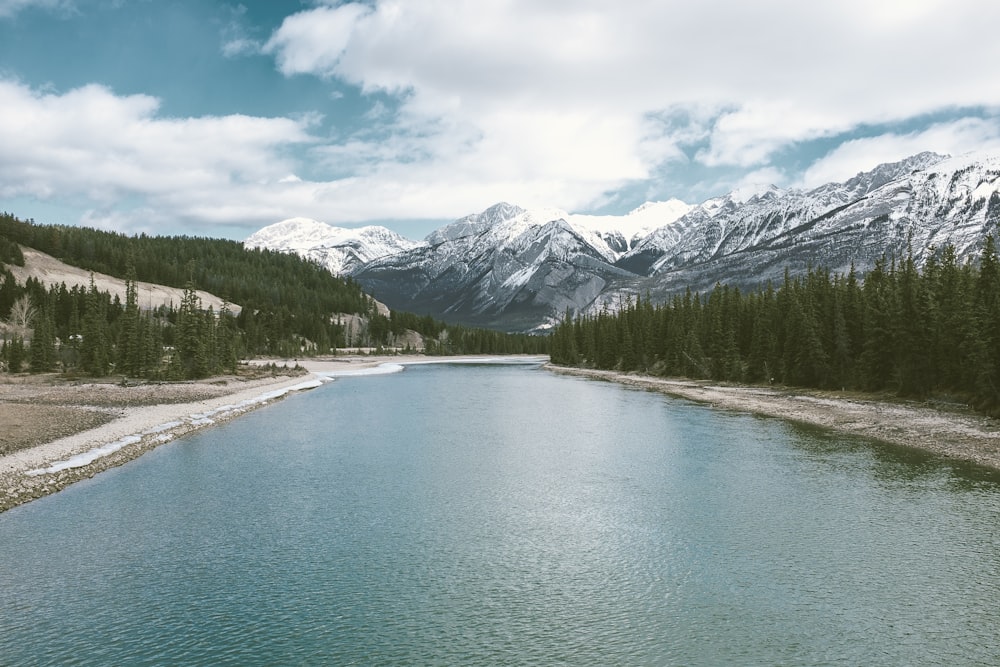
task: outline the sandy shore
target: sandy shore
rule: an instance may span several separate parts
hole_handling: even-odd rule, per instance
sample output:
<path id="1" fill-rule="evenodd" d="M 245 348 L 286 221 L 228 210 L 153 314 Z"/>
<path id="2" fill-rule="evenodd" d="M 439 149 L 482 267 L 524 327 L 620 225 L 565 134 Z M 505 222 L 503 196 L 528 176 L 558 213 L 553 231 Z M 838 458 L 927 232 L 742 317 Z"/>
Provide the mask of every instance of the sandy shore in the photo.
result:
<path id="1" fill-rule="evenodd" d="M 833 392 L 722 385 L 704 382 L 667 379 L 608 371 L 568 368 L 549 365 L 549 369 L 558 373 L 602 379 L 652 390 L 725 409 L 742 411 L 804 423 L 907 447 L 917 448 L 946 457 L 970 462 L 1000 470 L 1000 421 L 979 415 L 960 406 L 933 406 L 919 402 L 887 401 Z"/>

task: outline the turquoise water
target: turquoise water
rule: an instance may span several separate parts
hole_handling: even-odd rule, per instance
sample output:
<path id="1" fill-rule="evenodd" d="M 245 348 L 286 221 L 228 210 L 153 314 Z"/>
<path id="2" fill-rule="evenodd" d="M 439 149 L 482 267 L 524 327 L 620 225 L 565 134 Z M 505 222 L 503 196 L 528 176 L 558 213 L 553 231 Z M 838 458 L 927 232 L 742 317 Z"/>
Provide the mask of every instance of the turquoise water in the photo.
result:
<path id="1" fill-rule="evenodd" d="M 916 453 L 700 406 L 608 383 L 556 376 L 532 366 L 426 366 L 391 375 L 342 379 L 178 442 L 49 497 L 0 515 L 0 665 L 312 665 L 341 664 L 500 665 L 1000 665 L 1000 477 Z"/>

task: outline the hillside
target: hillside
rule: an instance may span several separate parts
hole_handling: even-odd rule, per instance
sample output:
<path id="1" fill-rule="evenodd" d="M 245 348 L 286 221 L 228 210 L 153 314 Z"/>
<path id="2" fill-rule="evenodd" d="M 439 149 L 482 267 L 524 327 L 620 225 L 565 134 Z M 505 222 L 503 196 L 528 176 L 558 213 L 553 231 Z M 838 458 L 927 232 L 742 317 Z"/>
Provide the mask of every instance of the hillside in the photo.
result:
<path id="1" fill-rule="evenodd" d="M 23 285 L 30 279 L 35 279 L 46 287 L 57 287 L 63 283 L 69 288 L 76 286 L 85 289 L 89 286 L 92 277 L 98 291 L 105 292 L 124 303 L 126 299 L 126 283 L 124 279 L 97 272 L 91 272 L 65 263 L 49 255 L 26 247 L 21 247 L 25 266 L 10 265 L 6 267 L 18 282 Z M 163 306 L 172 307 L 180 304 L 184 293 L 184 289 L 138 281 L 138 304 L 141 309 L 150 310 Z M 224 299 L 203 290 L 196 290 L 196 294 L 205 308 L 210 307 L 217 311 L 226 303 Z M 238 315 L 242 307 L 237 304 L 228 304 L 229 310 Z"/>

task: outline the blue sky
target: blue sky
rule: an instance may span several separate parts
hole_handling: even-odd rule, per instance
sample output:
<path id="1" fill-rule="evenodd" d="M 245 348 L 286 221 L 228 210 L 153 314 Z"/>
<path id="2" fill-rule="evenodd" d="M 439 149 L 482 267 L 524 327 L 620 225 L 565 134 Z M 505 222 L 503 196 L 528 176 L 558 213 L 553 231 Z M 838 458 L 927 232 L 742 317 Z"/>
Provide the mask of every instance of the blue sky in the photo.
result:
<path id="1" fill-rule="evenodd" d="M 744 185 L 814 186 L 925 150 L 951 154 L 1000 150 L 999 4 L 991 0 L 845 0 L 804 3 L 799 0 L 719 0 L 703 3 L 656 0 L 369 0 L 365 2 L 168 0 L 0 0 L 0 209 L 41 222 L 80 224 L 129 233 L 182 234 L 242 239 L 264 225 L 299 215 L 346 227 L 380 223 L 415 239 L 446 222 L 505 200 L 523 206 L 553 206 L 577 213 L 624 213 L 646 201 L 678 198 L 693 204 Z"/>

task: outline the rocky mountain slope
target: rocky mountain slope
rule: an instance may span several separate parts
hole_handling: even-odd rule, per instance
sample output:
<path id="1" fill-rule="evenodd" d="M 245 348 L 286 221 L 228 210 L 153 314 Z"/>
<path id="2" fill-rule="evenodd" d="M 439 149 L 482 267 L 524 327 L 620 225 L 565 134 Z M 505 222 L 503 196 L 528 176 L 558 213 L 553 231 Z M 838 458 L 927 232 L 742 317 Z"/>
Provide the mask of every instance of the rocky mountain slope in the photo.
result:
<path id="1" fill-rule="evenodd" d="M 810 190 L 783 190 L 773 187 L 737 191 L 693 206 L 676 200 L 647 204 L 624 216 L 573 215 L 557 209 L 526 210 L 503 202 L 438 229 L 421 242 L 408 241 L 388 231 L 341 230 L 303 219 L 282 222 L 255 233 L 247 243 L 314 257 L 336 272 L 352 275 L 365 289 L 392 308 L 428 314 L 448 320 L 511 330 L 545 329 L 568 309 L 576 313 L 615 305 L 625 296 L 649 293 L 659 300 L 688 287 L 704 292 L 720 281 L 750 290 L 781 279 L 786 269 L 795 275 L 817 266 L 836 272 L 867 271 L 881 255 L 901 257 L 911 250 L 920 264 L 947 243 L 954 246 L 960 259 L 975 258 L 986 234 L 1000 232 L 1000 157 L 972 154 L 954 159 L 926 152 L 896 163 L 881 165 L 841 183 L 832 183 Z"/>

